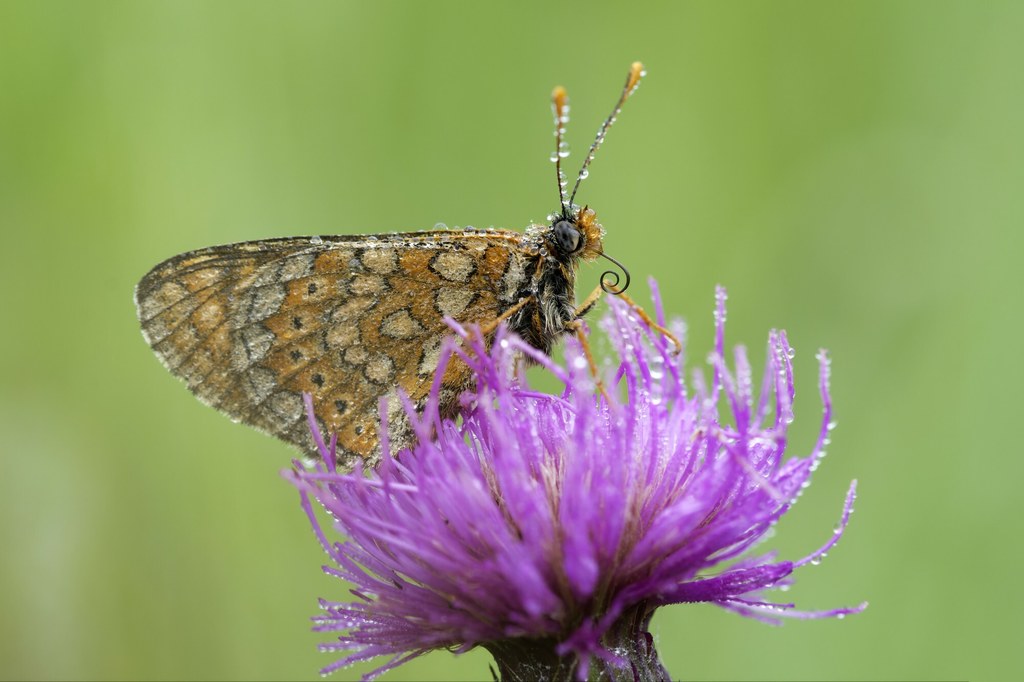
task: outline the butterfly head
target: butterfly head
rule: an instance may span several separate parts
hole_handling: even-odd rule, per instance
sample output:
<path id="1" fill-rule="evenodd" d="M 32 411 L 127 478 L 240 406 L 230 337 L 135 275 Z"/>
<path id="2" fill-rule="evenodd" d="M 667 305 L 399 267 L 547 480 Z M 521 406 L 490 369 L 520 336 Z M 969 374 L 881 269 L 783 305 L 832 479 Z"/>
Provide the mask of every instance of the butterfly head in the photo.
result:
<path id="1" fill-rule="evenodd" d="M 564 210 L 556 215 L 545 237 L 547 250 L 562 262 L 591 261 L 603 254 L 603 244 L 604 230 L 596 218 L 596 213 L 587 206 L 573 210 Z"/>

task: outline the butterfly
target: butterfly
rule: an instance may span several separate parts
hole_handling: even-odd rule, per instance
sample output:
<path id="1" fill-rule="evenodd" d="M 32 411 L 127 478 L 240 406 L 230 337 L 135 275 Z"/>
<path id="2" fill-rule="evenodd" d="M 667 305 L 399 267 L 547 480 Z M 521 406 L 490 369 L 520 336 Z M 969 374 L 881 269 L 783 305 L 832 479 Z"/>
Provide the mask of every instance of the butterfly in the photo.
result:
<path id="1" fill-rule="evenodd" d="M 644 74 L 641 63 L 632 64 L 620 97 L 598 131 L 569 195 L 561 163 L 569 151 L 563 138 L 568 117 L 568 98 L 563 87 L 552 91 L 556 144 L 554 154 L 561 206 L 544 225 L 530 225 L 524 232 L 474 228 L 370 235 L 277 238 L 210 247 L 175 256 L 154 267 L 135 287 L 135 303 L 144 338 L 164 365 L 202 401 L 232 418 L 272 435 L 315 457 L 316 452 L 306 420 L 303 394 L 310 393 L 321 432 L 337 434 L 339 467 L 352 467 L 359 459 L 372 466 L 380 461 L 379 403 L 386 396 L 389 415 L 389 443 L 395 452 L 415 441 L 398 399 L 399 388 L 420 409 L 430 393 L 449 318 L 492 334 L 500 322 L 545 354 L 564 334 L 580 333 L 580 319 L 605 291 L 620 295 L 629 284 L 627 270 L 603 252 L 604 231 L 592 209 L 575 205 L 575 196 L 605 135 Z M 459 396 L 474 384 L 465 363 L 450 362 L 441 381 L 440 416 L 454 418 L 459 413 Z M 621 268 L 627 279 L 621 287 L 616 271 L 603 272 L 599 287 L 577 306 L 574 282 L 579 264 L 604 256 Z"/>

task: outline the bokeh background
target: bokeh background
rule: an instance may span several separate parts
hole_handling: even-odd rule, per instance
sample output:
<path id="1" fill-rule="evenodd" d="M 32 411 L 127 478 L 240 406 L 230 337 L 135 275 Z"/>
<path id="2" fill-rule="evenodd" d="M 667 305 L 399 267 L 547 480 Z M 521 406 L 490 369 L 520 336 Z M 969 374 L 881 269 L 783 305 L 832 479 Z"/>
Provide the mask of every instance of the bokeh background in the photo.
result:
<path id="1" fill-rule="evenodd" d="M 307 628 L 318 596 L 340 597 L 343 586 L 320 574 L 321 555 L 290 487 L 278 475 L 293 453 L 199 404 L 154 358 L 137 331 L 131 287 L 153 264 L 171 255 L 205 245 L 276 236 L 433 228 L 434 224 L 522 227 L 556 207 L 548 92 L 563 83 L 572 97 L 573 168 L 617 94 L 630 61 L 642 59 L 650 73 L 603 147 L 579 196 L 600 211 L 609 252 L 630 266 L 640 300 L 647 274 L 660 280 L 670 313 L 689 320 L 691 358 L 701 364 L 711 341 L 713 286 L 730 288 L 729 339 L 759 349 L 770 327 L 785 327 L 798 354 L 794 451 L 810 449 L 820 414 L 813 357 L 819 345 L 832 350 L 838 430 L 816 481 L 770 541 L 786 556 L 801 556 L 829 537 L 850 478 L 860 479 L 860 498 L 846 538 L 821 566 L 803 568 L 789 596 L 810 610 L 871 601 L 863 616 L 771 628 L 704 605 L 663 608 L 653 625 L 668 670 L 687 679 L 1008 679 L 1021 672 L 1022 604 L 1016 580 L 1021 560 L 1021 306 L 1024 209 L 1024 4 L 925 2 L 666 4 L 247 2 L 0 2 L 0 292 L 4 322 L 0 342 L 0 620 L 0 677 L 11 679 L 311 679 L 328 660 Z M 390 673 L 386 679 L 487 679 L 488 655 L 439 652 Z M 338 673 L 338 680 L 358 677 L 366 666 Z M 581 282 L 597 282 L 595 268 L 582 271 Z"/>

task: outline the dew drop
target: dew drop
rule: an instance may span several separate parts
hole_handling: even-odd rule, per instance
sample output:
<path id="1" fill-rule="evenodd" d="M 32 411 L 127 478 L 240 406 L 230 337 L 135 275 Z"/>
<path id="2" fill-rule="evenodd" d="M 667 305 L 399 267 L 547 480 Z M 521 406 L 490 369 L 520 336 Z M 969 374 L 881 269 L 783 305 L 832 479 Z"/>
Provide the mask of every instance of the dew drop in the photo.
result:
<path id="1" fill-rule="evenodd" d="M 444 223 L 443 222 L 439 222 L 435 224 L 434 228 L 437 230 L 448 230 L 448 226 Z"/>
<path id="2" fill-rule="evenodd" d="M 322 237 L 318 236 L 312 236 L 310 239 L 310 243 L 313 244 L 321 244 L 324 242 L 323 241 Z"/>

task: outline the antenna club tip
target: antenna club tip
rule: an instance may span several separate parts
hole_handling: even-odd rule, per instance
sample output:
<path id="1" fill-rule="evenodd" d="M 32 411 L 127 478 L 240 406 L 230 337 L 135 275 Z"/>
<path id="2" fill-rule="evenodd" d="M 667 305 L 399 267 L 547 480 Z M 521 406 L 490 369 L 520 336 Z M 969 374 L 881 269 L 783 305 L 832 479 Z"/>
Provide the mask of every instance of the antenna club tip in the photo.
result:
<path id="1" fill-rule="evenodd" d="M 551 98 L 554 107 L 560 112 L 565 108 L 568 98 L 566 90 L 563 86 L 556 86 L 552 92 Z"/>
<path id="2" fill-rule="evenodd" d="M 633 89 L 638 83 L 641 78 L 646 74 L 642 62 L 636 61 L 631 64 L 629 75 L 627 80 L 626 89 L 629 90 Z"/>

